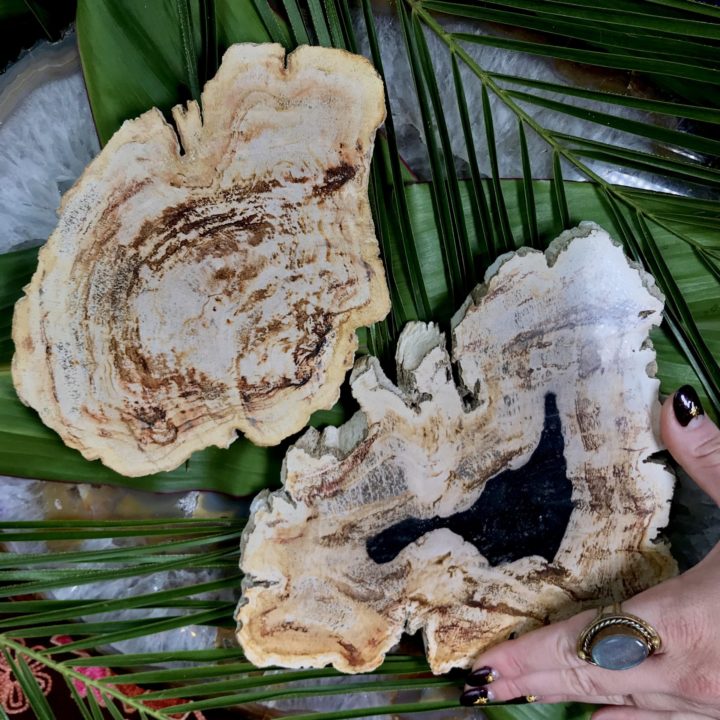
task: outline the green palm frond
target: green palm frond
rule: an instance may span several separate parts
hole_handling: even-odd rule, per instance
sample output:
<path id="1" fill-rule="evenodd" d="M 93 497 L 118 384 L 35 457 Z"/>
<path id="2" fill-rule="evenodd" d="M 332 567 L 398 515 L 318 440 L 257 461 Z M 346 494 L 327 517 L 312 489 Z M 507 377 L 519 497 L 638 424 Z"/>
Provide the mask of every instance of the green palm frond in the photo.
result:
<path id="1" fill-rule="evenodd" d="M 55 672 L 67 684 L 82 716 L 96 717 L 92 704 L 100 700 L 112 715 L 126 707 L 157 719 L 180 713 L 235 708 L 240 712 L 262 702 L 307 701 L 351 695 L 371 696 L 373 701 L 349 710 L 296 714 L 292 717 L 320 720 L 453 709 L 463 681 L 462 676 L 432 676 L 423 656 L 393 654 L 374 672 L 351 680 L 331 668 L 261 672 L 246 660 L 238 647 L 132 653 L 99 653 L 98 649 L 117 648 L 132 638 L 149 637 L 170 628 L 201 626 L 221 629 L 233 627 L 234 602 L 201 599 L 210 591 L 239 587 L 237 538 L 243 521 L 173 521 L 8 522 L 0 524 L 0 539 L 17 550 L 4 560 L 0 575 L 6 582 L 4 597 L 20 596 L 119 577 L 126 572 L 145 573 L 173 567 L 212 569 L 221 577 L 211 582 L 189 582 L 169 590 L 124 598 L 16 600 L 0 604 L 0 649 L 39 718 L 65 717 L 54 714 L 30 669 Z M 81 550 L 22 553 L 18 547 L 27 542 L 66 543 L 101 538 L 138 540 L 113 551 Z M 528 716 L 521 708 L 496 708 L 488 717 L 500 720 L 531 718 L 554 720 L 567 716 L 556 708 Z M 32 640 L 53 635 L 83 637 L 79 640 L 37 648 Z M 140 614 L 134 619 L 95 622 L 95 618 L 118 611 L 137 610 Z M 187 550 L 193 548 L 195 562 L 188 562 Z M 86 673 L 84 668 L 103 669 L 104 673 Z M 159 708 L 159 702 L 171 700 L 174 704 Z M 152 612 L 169 613 L 158 619 Z M 142 695 L 127 689 L 142 688 Z M 417 699 L 408 701 L 408 692 Z"/>
<path id="2" fill-rule="evenodd" d="M 392 298 L 391 316 L 361 334 L 361 351 L 376 353 L 389 365 L 398 333 L 409 319 L 435 320 L 446 326 L 458 305 L 498 255 L 524 245 L 542 249 L 564 228 L 590 218 L 607 228 L 655 276 L 666 297 L 666 323 L 653 335 L 664 392 L 688 381 L 699 385 L 707 405 L 717 416 L 720 409 L 720 147 L 716 132 L 720 122 L 720 8 L 689 0 L 495 0 L 489 1 L 399 0 L 394 10 L 398 48 L 403 48 L 418 109 L 429 182 L 419 182 L 404 166 L 392 91 L 384 131 L 379 135 L 371 171 L 370 198 Z M 138 711 L 138 717 L 166 718 L 175 712 L 239 706 L 241 714 L 266 701 L 305 701 L 354 694 L 363 699 L 356 709 L 293 714 L 315 720 L 450 709 L 463 678 L 431 676 L 423 657 L 392 654 L 376 672 L 339 684 L 334 669 L 258 672 L 235 646 L 177 651 L 111 652 L 126 643 L 186 627 L 204 628 L 224 639 L 232 627 L 242 520 L 205 521 L 45 521 L 1 524 L 2 541 L 15 551 L 0 558 L 1 597 L 17 599 L 0 604 L 0 649 L 40 719 L 55 717 L 28 668 L 39 663 L 60 673 L 84 718 L 97 718 L 103 703 L 112 717 L 123 717 L 123 704 Z M 236 41 L 277 41 L 289 48 L 304 42 L 367 51 L 379 72 L 386 76 L 375 3 L 365 0 L 351 6 L 343 0 L 282 1 L 174 0 L 149 7 L 145 0 L 79 0 L 77 26 L 86 82 L 100 139 L 106 142 L 122 121 L 154 105 L 164 110 L 193 96 L 214 73 L 225 47 Z M 9 375 L 11 308 L 35 267 L 34 249 L 0 256 L 0 473 L 171 490 L 200 487 L 244 495 L 277 483 L 283 449 L 259 449 L 240 439 L 228 451 L 210 450 L 194 455 L 185 469 L 141 479 L 125 479 L 67 449 L 15 396 Z M 499 72 L 483 66 L 481 46 L 507 54 L 522 53 L 584 72 L 547 80 L 529 72 Z M 124 597 L 102 597 L 103 582 L 158 576 L 180 569 L 187 572 L 181 586 Z M 488 710 L 493 720 L 587 718 L 585 707 L 505 707 Z M 503 178 L 504 157 L 498 145 L 499 118 L 511 117 L 516 134 L 517 178 Z M 650 90 L 636 94 L 574 79 L 593 75 L 595 67 L 618 72 L 624 81 Z M 74 643 L 41 651 L 28 649 L 36 638 L 65 634 Z M 627 176 L 644 177 L 673 191 L 655 192 L 617 182 Z M 347 403 L 315 418 L 318 424 L 342 422 L 351 410 Z M 550 157 L 548 177 L 538 180 L 538 141 Z M 611 128 L 628 143 L 597 139 L 593 128 Z M 94 680 L 81 672 L 86 666 L 110 669 L 113 675 Z M 70 587 L 94 588 L 97 594 L 68 598 L 62 591 Z M 142 685 L 143 696 L 126 697 L 118 683 Z M 151 701 L 174 700 L 183 704 L 159 709 Z M 445 54 L 447 73 L 439 74 L 438 52 Z M 91 544 L 112 538 L 112 548 Z"/>
<path id="3" fill-rule="evenodd" d="M 569 226 L 571 211 L 565 199 L 561 160 L 578 170 L 603 191 L 629 252 L 654 274 L 666 296 L 667 330 L 685 352 L 714 408 L 720 407 L 720 367 L 707 343 L 657 243 L 657 232 L 662 229 L 689 246 L 717 280 L 717 239 L 699 237 L 682 229 L 675 207 L 646 204 L 644 196 L 609 182 L 587 162 L 590 158 L 628 169 L 650 168 L 659 175 L 692 177 L 694 182 L 716 192 L 719 175 L 704 162 L 657 158 L 654 154 L 631 151 L 595 142 L 590 138 L 563 134 L 541 125 L 532 114 L 535 106 L 611 127 L 655 142 L 670 143 L 679 150 L 717 156 L 720 146 L 716 140 L 584 107 L 514 88 L 528 83 L 537 90 L 537 83 L 524 77 L 497 78 L 479 66 L 467 49 L 468 44 L 481 43 L 513 50 L 527 51 L 562 59 L 628 69 L 650 69 L 659 84 L 667 77 L 703 77 L 712 86 L 720 81 L 717 71 L 693 74 L 697 64 L 662 61 L 667 49 L 664 43 L 657 50 L 656 36 L 613 31 L 611 46 L 606 30 L 599 36 L 597 27 L 635 20 L 634 30 L 651 29 L 673 39 L 691 28 L 716 43 L 720 37 L 716 25 L 690 20 L 657 18 L 655 7 L 640 13 L 643 3 L 634 3 L 631 11 L 601 12 L 585 3 L 529 2 L 486 3 L 508 6 L 503 12 L 482 5 L 418 0 L 411 3 L 413 17 L 444 43 L 452 55 L 465 64 L 482 84 L 486 131 L 491 132 L 491 115 L 486 98 L 491 93 L 552 148 L 556 205 L 563 225 Z M 572 40 L 581 40 L 593 49 L 534 43 L 490 36 L 448 32 L 430 10 L 556 33 L 566 26 L 556 19 L 559 14 L 589 23 L 573 23 Z M 720 63 L 720 45 L 706 45 L 706 66 Z M 618 100 L 615 95 L 595 92 L 592 99 L 612 105 Z M 713 122 L 718 122 L 718 111 L 712 108 L 696 108 Z M 491 148 L 489 152 L 495 185 L 496 165 Z M 563 94 L 563 86 L 554 86 L 555 93 Z M 663 196 L 653 193 L 655 204 Z M 523 162 L 527 178 L 529 161 Z M 602 42 L 602 51 L 593 48 Z M 692 213 L 688 204 L 684 212 Z"/>

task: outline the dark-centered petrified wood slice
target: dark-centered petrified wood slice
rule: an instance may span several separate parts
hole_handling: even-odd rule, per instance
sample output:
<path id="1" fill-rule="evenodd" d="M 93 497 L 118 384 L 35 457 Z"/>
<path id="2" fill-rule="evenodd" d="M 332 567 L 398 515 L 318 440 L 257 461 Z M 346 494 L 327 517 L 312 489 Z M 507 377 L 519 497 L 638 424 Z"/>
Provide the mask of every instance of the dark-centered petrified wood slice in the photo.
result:
<path id="1" fill-rule="evenodd" d="M 196 102 L 172 110 L 181 140 L 156 109 L 124 124 L 63 200 L 59 225 L 40 254 L 38 270 L 15 311 L 13 376 L 18 393 L 69 445 L 129 476 L 176 468 L 197 448 L 230 445 L 239 429 L 258 445 L 275 444 L 303 427 L 314 410 L 331 406 L 355 354 L 355 329 L 383 318 L 390 305 L 367 198 L 368 171 L 376 129 L 384 118 L 383 84 L 367 60 L 336 49 L 302 47 L 287 57 L 280 45 L 236 45 L 229 49 L 215 78 L 203 89 L 202 114 Z"/>
<path id="2" fill-rule="evenodd" d="M 584 608 L 626 598 L 675 573 L 675 564 L 657 532 L 666 525 L 674 478 L 660 465 L 646 461 L 659 447 L 654 430 L 659 408 L 654 352 L 648 340 L 649 329 L 661 321 L 662 300 L 651 277 L 632 265 L 604 231 L 590 222 L 556 240 L 545 254 L 527 249 L 501 258 L 455 317 L 452 352 L 463 386 L 456 386 L 443 336 L 435 326 L 415 322 L 404 329 L 397 349 L 398 387 L 391 384 L 373 357 L 358 361 L 350 383 L 362 410 L 340 429 L 309 430 L 286 454 L 282 491 L 258 495 L 242 543 L 243 596 L 238 609 L 238 636 L 248 658 L 257 665 L 320 666 L 330 663 L 345 672 L 375 669 L 404 632 L 423 631 L 429 663 L 435 673 L 466 666 L 487 646 Z"/>

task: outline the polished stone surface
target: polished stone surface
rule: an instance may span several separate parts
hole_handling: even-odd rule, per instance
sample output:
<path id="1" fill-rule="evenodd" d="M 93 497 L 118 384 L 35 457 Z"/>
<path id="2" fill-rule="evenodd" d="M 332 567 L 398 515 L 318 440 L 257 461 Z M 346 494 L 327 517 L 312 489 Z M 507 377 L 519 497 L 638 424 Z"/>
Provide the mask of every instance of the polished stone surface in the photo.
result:
<path id="1" fill-rule="evenodd" d="M 638 638 L 633 636 L 617 634 L 604 637 L 594 644 L 591 651 L 593 661 L 601 667 L 613 670 L 625 670 L 636 666 L 648 657 L 649 651 L 647 644 Z"/>

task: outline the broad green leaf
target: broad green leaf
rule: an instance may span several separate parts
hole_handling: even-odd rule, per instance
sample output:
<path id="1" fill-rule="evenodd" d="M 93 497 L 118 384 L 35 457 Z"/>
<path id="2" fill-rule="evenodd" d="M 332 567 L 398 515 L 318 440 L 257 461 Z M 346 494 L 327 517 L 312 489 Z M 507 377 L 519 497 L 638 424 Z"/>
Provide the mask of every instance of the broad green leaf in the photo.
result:
<path id="1" fill-rule="evenodd" d="M 30 280 L 37 264 L 37 248 L 0 255 L 0 371 L 9 365 L 14 351 L 11 337 L 12 311 L 15 303 L 22 293 L 22 289 Z"/>
<path id="2" fill-rule="evenodd" d="M 0 21 L 5 22 L 10 18 L 16 18 L 31 12 L 24 0 L 0 0 Z"/>
<path id="3" fill-rule="evenodd" d="M 172 106 L 191 97 L 190 81 L 185 65 L 178 13 L 178 3 L 185 0 L 166 0 L 150 5 L 143 0 L 129 0 L 121 5 L 111 0 L 79 0 L 77 12 L 77 32 L 84 77 L 100 141 L 103 145 L 126 119 L 135 117 L 155 106 L 167 113 Z M 199 36 L 195 39 L 199 47 Z"/>
<path id="4" fill-rule="evenodd" d="M 198 78 L 197 58 L 206 56 L 202 41 L 199 0 L 165 0 L 149 3 L 144 0 L 124 0 L 122 5 L 115 0 L 79 0 L 77 11 L 77 31 L 84 76 L 99 137 L 103 145 L 126 119 L 135 117 L 155 106 L 166 113 L 176 104 L 198 95 L 201 84 Z M 268 42 L 271 38 L 250 0 L 222 0 L 216 4 L 216 21 L 219 27 L 215 35 L 219 50 L 239 41 Z"/>

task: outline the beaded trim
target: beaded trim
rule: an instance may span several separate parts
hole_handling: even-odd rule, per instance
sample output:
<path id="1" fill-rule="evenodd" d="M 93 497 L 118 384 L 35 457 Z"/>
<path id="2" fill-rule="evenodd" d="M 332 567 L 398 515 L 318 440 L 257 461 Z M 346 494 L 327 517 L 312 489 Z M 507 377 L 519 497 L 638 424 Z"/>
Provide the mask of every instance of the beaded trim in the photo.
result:
<path id="1" fill-rule="evenodd" d="M 592 659 L 591 651 L 593 642 L 598 633 L 607 628 L 616 625 L 624 626 L 646 643 L 648 650 L 648 657 L 661 649 L 661 640 L 657 632 L 651 626 L 641 619 L 635 616 L 623 613 L 624 614 L 601 614 L 584 629 L 578 640 L 577 651 L 580 658 L 592 664 L 597 665 Z"/>

